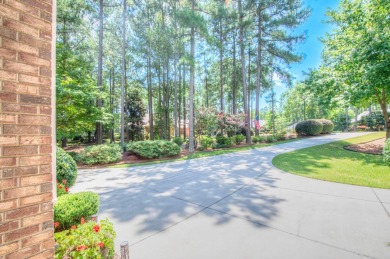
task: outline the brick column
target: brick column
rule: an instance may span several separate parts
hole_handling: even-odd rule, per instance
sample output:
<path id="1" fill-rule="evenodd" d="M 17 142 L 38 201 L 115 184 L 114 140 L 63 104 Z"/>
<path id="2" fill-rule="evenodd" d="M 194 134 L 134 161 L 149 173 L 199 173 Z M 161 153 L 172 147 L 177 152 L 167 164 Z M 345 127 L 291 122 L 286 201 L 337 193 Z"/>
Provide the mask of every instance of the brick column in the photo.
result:
<path id="1" fill-rule="evenodd" d="M 54 70 L 53 57 L 54 53 L 53 9 L 55 5 L 55 0 L 0 0 L 0 259 L 19 258 L 54 258 L 53 219 L 53 168 L 55 144 L 53 140 L 54 130 Z"/>

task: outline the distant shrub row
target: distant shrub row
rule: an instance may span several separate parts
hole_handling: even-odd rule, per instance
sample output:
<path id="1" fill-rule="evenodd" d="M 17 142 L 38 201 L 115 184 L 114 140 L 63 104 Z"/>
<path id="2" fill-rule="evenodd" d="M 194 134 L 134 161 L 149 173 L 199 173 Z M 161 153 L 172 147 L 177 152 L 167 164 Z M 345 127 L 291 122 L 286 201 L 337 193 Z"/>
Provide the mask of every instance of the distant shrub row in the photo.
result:
<path id="1" fill-rule="evenodd" d="M 304 121 L 303 121 L 297 124 L 295 128 L 297 134 L 304 136 L 315 136 L 321 134 L 328 134 L 332 132 L 334 128 L 334 124 L 330 120 L 320 119 L 312 119 Z"/>
<path id="2" fill-rule="evenodd" d="M 164 140 L 159 140 L 155 141 L 142 141 L 132 142 L 126 145 L 126 149 L 128 152 L 139 156 L 143 158 L 150 158 L 148 159 L 157 158 L 161 158 L 166 157 L 175 156 L 179 154 L 181 149 L 176 143 Z"/>

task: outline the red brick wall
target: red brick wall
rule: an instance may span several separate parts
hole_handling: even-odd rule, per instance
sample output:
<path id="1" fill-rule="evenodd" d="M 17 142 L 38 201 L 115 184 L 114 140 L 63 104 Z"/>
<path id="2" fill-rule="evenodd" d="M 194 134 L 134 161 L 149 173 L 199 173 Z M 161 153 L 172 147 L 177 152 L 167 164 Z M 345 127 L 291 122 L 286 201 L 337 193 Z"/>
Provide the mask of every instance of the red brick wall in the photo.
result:
<path id="1" fill-rule="evenodd" d="M 52 20 L 53 0 L 0 0 L 0 255 L 0 259 L 19 258 L 52 258 L 54 254 L 52 189 L 53 191 L 52 162 L 54 158 L 52 152 L 55 145 L 52 140 L 53 128 L 52 108 L 54 97 L 52 93 L 52 34 Z"/>

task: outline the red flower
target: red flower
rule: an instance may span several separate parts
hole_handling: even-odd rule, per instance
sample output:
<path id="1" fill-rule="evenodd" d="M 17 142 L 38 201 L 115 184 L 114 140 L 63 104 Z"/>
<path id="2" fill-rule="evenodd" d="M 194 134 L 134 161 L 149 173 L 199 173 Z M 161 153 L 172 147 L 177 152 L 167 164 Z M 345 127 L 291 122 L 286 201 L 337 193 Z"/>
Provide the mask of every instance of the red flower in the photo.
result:
<path id="1" fill-rule="evenodd" d="M 54 222 L 54 227 L 56 228 L 60 226 L 60 223 L 58 222 Z"/>
<path id="2" fill-rule="evenodd" d="M 62 189 L 62 185 L 60 183 L 58 186 L 59 189 Z"/>
<path id="3" fill-rule="evenodd" d="M 81 224 L 85 224 L 85 218 L 83 216 L 81 219 Z"/>
<path id="4" fill-rule="evenodd" d="M 67 186 L 65 189 L 66 192 L 69 192 L 69 188 Z"/>
<path id="5" fill-rule="evenodd" d="M 71 228 L 71 229 L 76 230 L 77 229 L 76 225 L 73 225 Z"/>
<path id="6" fill-rule="evenodd" d="M 100 226 L 99 225 L 95 225 L 93 228 L 93 229 L 96 233 L 99 232 L 100 228 Z"/>
<path id="7" fill-rule="evenodd" d="M 104 247 L 104 243 L 102 242 L 100 242 L 96 245 L 102 248 Z"/>
<path id="8" fill-rule="evenodd" d="M 81 245 L 77 247 L 77 249 L 78 251 L 85 250 L 88 248 L 86 245 Z"/>

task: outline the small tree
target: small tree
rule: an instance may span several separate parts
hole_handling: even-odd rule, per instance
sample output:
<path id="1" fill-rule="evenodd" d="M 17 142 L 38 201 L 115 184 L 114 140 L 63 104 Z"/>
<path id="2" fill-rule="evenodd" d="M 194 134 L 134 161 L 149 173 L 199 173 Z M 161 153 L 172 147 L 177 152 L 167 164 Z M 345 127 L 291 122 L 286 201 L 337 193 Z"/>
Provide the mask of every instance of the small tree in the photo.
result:
<path id="1" fill-rule="evenodd" d="M 146 112 L 146 108 L 143 102 L 141 92 L 137 88 L 131 87 L 128 91 L 125 106 L 125 111 L 126 119 L 125 117 L 127 131 L 127 135 L 128 141 L 143 140 L 144 126 L 143 118 L 145 117 Z"/>

